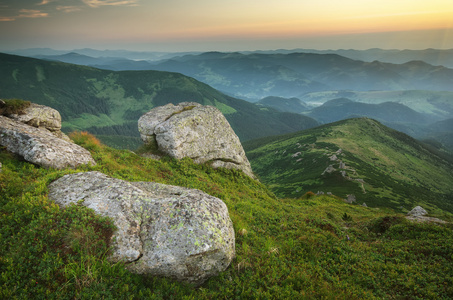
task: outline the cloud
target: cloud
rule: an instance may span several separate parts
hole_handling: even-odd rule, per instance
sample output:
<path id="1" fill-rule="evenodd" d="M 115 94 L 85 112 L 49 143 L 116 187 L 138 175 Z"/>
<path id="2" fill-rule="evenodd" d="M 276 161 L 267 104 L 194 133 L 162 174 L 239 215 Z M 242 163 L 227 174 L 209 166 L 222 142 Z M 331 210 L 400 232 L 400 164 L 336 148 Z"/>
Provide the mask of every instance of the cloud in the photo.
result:
<path id="1" fill-rule="evenodd" d="M 35 2 L 34 7 L 39 6 L 46 6 L 45 10 L 30 9 L 24 8 L 20 9 L 16 6 L 24 6 L 15 4 L 17 0 L 8 0 L 12 3 L 14 1 L 15 5 L 9 4 L 0 4 L 0 22 L 10 22 L 22 18 L 41 18 L 48 17 L 50 13 L 58 12 L 67 13 L 77 12 L 82 10 L 83 6 L 67 5 L 56 5 L 61 0 L 40 0 Z M 80 0 L 86 5 L 92 8 L 96 8 L 104 6 L 138 6 L 139 0 Z M 68 1 L 62 1 L 67 3 Z"/>
<path id="2" fill-rule="evenodd" d="M 41 10 L 26 9 L 22 9 L 18 12 L 21 13 L 16 17 L 21 18 L 36 18 L 47 17 L 48 15 L 48 13 L 40 11 Z"/>
<path id="3" fill-rule="evenodd" d="M 83 10 L 79 7 L 75 6 L 58 6 L 55 8 L 59 11 L 66 12 L 64 13 L 69 13 L 78 11 Z"/>
<path id="4" fill-rule="evenodd" d="M 85 4 L 91 7 L 96 8 L 102 6 L 137 6 L 139 1 L 140 0 L 82 0 Z"/>
<path id="5" fill-rule="evenodd" d="M 0 15 L 0 22 L 14 21 L 16 20 L 15 17 L 1 17 Z"/>

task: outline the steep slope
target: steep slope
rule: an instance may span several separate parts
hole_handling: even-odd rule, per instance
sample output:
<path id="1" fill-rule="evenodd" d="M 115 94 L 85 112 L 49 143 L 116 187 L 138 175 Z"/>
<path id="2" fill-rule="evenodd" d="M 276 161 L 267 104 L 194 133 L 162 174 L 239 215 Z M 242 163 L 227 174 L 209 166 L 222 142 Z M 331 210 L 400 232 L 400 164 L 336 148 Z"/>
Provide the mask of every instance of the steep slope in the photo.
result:
<path id="1" fill-rule="evenodd" d="M 121 144 L 129 136 L 138 137 L 137 122 L 138 118 L 153 107 L 173 103 L 192 101 L 219 108 L 229 121 L 239 137 L 243 140 L 272 135 L 313 127 L 318 123 L 313 119 L 295 114 L 281 113 L 272 109 L 261 109 L 250 103 L 227 96 L 208 86 L 193 79 L 180 74 L 155 71 L 131 71 L 115 72 L 57 62 L 46 61 L 4 54 L 0 54 L 0 98 L 20 98 L 52 107 L 60 111 L 64 121 L 63 131 L 84 130 L 97 134 L 112 136 Z"/>
<path id="2" fill-rule="evenodd" d="M 453 118 L 441 121 L 432 124 L 428 127 L 428 131 L 424 137 L 426 139 L 434 139 L 439 142 L 450 151 L 453 152 Z"/>
<path id="3" fill-rule="evenodd" d="M 362 118 L 360 119 L 351 119 L 288 135 L 247 142 L 244 146 L 254 171 L 280 197 L 299 197 L 309 191 L 319 191 L 330 192 L 345 199 L 348 194 L 354 194 L 360 204 L 364 202 L 370 207 L 390 207 L 400 210 L 409 209 L 418 203 L 453 212 L 453 166 L 451 162 L 441 158 L 442 153 L 435 153 L 423 144 L 400 132 L 391 129 L 372 119 Z"/>

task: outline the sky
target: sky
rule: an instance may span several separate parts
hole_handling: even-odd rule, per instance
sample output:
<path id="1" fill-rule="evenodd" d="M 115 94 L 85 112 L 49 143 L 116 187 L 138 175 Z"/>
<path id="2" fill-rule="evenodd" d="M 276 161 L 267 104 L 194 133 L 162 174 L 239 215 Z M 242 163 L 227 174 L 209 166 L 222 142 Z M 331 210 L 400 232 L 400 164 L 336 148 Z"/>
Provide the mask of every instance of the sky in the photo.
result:
<path id="1" fill-rule="evenodd" d="M 299 48 L 324 50 L 329 49 L 367 49 L 372 48 L 395 49 L 453 49 L 453 0 L 234 0 L 17 0 L 0 0 L 0 50 L 8 50 L 47 47 L 60 50 L 85 48 L 104 49 L 121 49 L 143 51 L 226 51 L 292 49 Z"/>

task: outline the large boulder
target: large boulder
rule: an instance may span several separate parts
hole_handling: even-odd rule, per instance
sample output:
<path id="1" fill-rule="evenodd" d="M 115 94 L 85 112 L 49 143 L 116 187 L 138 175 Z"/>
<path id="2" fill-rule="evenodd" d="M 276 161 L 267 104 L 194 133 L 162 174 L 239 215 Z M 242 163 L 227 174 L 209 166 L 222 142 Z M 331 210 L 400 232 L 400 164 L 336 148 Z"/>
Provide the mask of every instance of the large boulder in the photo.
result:
<path id="1" fill-rule="evenodd" d="M 110 258 L 114 261 L 125 261 L 128 269 L 136 273 L 163 276 L 198 285 L 227 268 L 235 254 L 235 239 L 233 227 L 225 204 L 219 199 L 198 190 L 149 182 L 129 182 L 112 178 L 98 172 L 87 172 L 63 176 L 49 185 L 49 197 L 62 207 L 83 200 L 83 205 L 92 209 L 101 215 L 111 217 L 118 229 L 112 238 L 113 251 Z"/>
<path id="2" fill-rule="evenodd" d="M 4 116 L 0 116 L 0 145 L 5 146 L 8 151 L 15 153 L 21 156 L 26 160 L 35 164 L 48 168 L 64 169 L 65 168 L 75 168 L 80 165 L 85 164 L 96 164 L 91 155 L 87 150 L 71 142 L 57 137 L 48 130 L 44 128 L 37 128 L 14 120 Z"/>
<path id="3" fill-rule="evenodd" d="M 250 164 L 246 156 L 239 139 L 224 116 L 217 108 L 210 106 L 203 106 L 197 103 L 191 102 L 184 102 L 177 105 L 169 104 L 159 107 L 153 109 L 141 117 L 138 122 L 138 126 L 141 137 L 145 144 L 155 144 L 158 150 L 172 157 L 179 159 L 186 157 L 192 158 L 195 163 L 209 163 L 215 168 L 219 167 L 232 168 L 241 170 L 250 177 L 255 178 L 251 169 Z"/>

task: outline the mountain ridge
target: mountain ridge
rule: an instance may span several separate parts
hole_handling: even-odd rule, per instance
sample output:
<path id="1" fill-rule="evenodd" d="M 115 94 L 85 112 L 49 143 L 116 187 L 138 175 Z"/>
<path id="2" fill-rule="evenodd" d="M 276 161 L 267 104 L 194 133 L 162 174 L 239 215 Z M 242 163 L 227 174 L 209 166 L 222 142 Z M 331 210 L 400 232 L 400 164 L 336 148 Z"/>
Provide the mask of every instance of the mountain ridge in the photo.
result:
<path id="1" fill-rule="evenodd" d="M 450 184 L 453 179 L 453 167 L 451 156 L 447 157 L 405 134 L 389 128 L 370 118 L 344 120 L 303 131 L 286 135 L 245 142 L 244 148 L 256 174 L 280 197 L 299 197 L 309 191 L 318 191 L 330 192 L 344 198 L 349 194 L 355 194 L 359 203 L 364 202 L 371 207 L 389 206 L 397 210 L 403 211 L 416 203 L 421 203 L 453 212 L 453 190 Z"/>
<path id="2" fill-rule="evenodd" d="M 3 79 L 0 83 L 0 95 L 5 98 L 20 98 L 55 108 L 59 111 L 64 121 L 63 128 L 66 132 L 74 130 L 87 130 L 95 134 L 133 136 L 138 137 L 137 121 L 140 116 L 154 107 L 170 103 L 193 101 L 201 104 L 217 106 L 227 118 L 238 136 L 242 139 L 250 139 L 255 137 L 282 133 L 315 126 L 319 124 L 313 119 L 295 114 L 279 112 L 273 109 L 261 109 L 251 103 L 225 95 L 205 84 L 181 74 L 157 71 L 125 71 L 117 72 L 70 64 L 36 59 L 5 54 L 0 54 L 0 75 Z"/>

